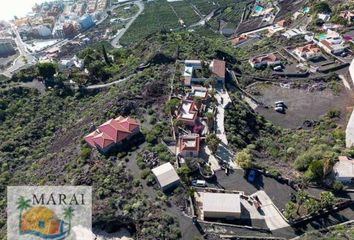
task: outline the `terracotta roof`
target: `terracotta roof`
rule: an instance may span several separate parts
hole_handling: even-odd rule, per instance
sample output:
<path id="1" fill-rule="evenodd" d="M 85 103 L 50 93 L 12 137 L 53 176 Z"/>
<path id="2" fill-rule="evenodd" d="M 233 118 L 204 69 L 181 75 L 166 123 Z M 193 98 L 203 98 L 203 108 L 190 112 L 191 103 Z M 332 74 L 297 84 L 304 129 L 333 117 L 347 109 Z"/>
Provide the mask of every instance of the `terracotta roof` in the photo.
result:
<path id="1" fill-rule="evenodd" d="M 136 120 L 135 120 L 131 118 L 127 117 L 128 118 L 116 118 L 115 120 L 119 122 L 120 125 L 124 127 L 129 131 L 131 132 L 132 131 L 136 128 L 140 126 L 139 125 Z"/>
<path id="2" fill-rule="evenodd" d="M 213 62 L 213 67 L 212 72 L 218 76 L 219 77 L 220 77 L 224 78 L 225 76 L 225 61 L 214 59 Z"/>
<path id="3" fill-rule="evenodd" d="M 129 136 L 136 128 L 139 128 L 139 123 L 135 120 L 129 117 L 125 118 L 120 116 L 115 119 L 111 119 L 99 126 L 96 130 L 89 134 L 84 138 L 89 145 L 93 147 L 96 145 L 100 146 L 102 148 L 109 146 L 112 142 L 117 143 L 123 140 Z"/>
<path id="4" fill-rule="evenodd" d="M 321 40 L 320 43 L 322 43 L 322 44 L 330 49 L 333 49 L 332 45 L 329 41 L 325 40 Z"/>
<path id="5" fill-rule="evenodd" d="M 231 39 L 230 41 L 232 45 L 236 45 L 248 39 L 249 38 L 245 35 L 240 35 L 242 36 L 236 37 Z"/>
<path id="6" fill-rule="evenodd" d="M 114 143 L 114 140 L 107 134 L 103 132 L 99 133 L 94 137 L 93 138 L 94 143 L 99 146 L 99 147 L 103 149 L 107 147 L 113 143 Z"/>
<path id="7" fill-rule="evenodd" d="M 273 62 L 279 60 L 275 54 L 271 53 L 271 54 L 264 55 L 256 57 L 250 60 L 254 63 L 260 63 L 265 61 L 268 62 L 272 61 Z"/>
<path id="8" fill-rule="evenodd" d="M 281 20 L 276 23 L 276 24 L 281 27 L 285 27 L 285 26 L 289 25 L 289 21 L 285 20 Z"/>
<path id="9" fill-rule="evenodd" d="M 179 141 L 179 145 L 180 151 L 188 150 L 192 150 L 197 151 L 199 152 L 200 146 L 200 138 L 198 134 L 193 134 L 189 135 L 185 135 L 181 137 L 180 137 Z"/>
<path id="10" fill-rule="evenodd" d="M 92 147 L 95 147 L 95 144 L 93 138 L 100 132 L 94 131 L 84 137 L 85 141 Z"/>
<path id="11" fill-rule="evenodd" d="M 308 44 L 302 47 L 298 47 L 297 50 L 303 53 L 307 52 L 312 53 L 317 53 L 321 52 L 321 50 L 313 44 Z"/>

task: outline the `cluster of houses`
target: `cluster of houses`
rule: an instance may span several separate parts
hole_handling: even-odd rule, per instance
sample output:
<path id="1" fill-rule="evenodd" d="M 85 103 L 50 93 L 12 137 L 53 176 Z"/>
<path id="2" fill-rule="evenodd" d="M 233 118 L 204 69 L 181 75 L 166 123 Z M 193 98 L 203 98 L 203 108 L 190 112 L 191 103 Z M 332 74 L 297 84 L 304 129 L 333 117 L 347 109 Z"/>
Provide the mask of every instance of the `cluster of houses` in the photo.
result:
<path id="1" fill-rule="evenodd" d="M 185 128 L 184 133 L 178 136 L 176 150 L 175 154 L 179 159 L 192 158 L 198 157 L 201 149 L 201 132 L 204 127 L 200 118 L 200 114 L 204 110 L 209 98 L 209 92 L 207 87 L 203 86 L 209 78 L 201 74 L 198 75 L 196 72 L 204 70 L 208 72 L 213 79 L 214 84 L 224 84 L 225 78 L 225 61 L 214 59 L 208 64 L 198 60 L 185 60 L 182 77 L 182 82 L 185 87 L 190 88 L 190 90 L 183 98 L 179 107 L 176 112 L 176 120 L 181 122 Z M 156 178 L 159 185 L 163 191 L 170 191 L 180 184 L 180 180 L 173 167 L 170 163 L 166 163 L 156 168 L 152 169 L 152 171 Z M 199 98 L 199 102 L 195 101 Z"/>

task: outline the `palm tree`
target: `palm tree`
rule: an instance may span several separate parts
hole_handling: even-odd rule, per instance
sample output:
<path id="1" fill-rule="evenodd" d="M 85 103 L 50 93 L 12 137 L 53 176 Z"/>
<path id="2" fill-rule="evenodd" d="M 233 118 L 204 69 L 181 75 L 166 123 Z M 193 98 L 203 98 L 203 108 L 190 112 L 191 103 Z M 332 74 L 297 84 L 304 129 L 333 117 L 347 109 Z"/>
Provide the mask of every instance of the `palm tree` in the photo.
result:
<path id="1" fill-rule="evenodd" d="M 19 228 L 21 232 L 21 227 L 22 215 L 23 211 L 31 207 L 30 202 L 30 200 L 28 199 L 26 199 L 22 196 L 20 196 L 17 201 L 16 203 L 17 205 L 17 209 L 20 210 L 19 219 Z"/>
<path id="2" fill-rule="evenodd" d="M 183 126 L 183 122 L 177 119 L 174 119 L 173 122 L 173 127 L 175 132 L 177 132 L 179 127 L 182 127 Z"/>
<path id="3" fill-rule="evenodd" d="M 67 207 L 69 208 L 65 208 L 64 211 L 63 216 L 64 214 L 64 219 L 66 219 L 67 220 L 69 225 L 68 230 L 68 235 L 70 234 L 71 226 L 71 222 L 72 218 L 74 215 L 73 213 L 74 211 L 72 207 Z"/>

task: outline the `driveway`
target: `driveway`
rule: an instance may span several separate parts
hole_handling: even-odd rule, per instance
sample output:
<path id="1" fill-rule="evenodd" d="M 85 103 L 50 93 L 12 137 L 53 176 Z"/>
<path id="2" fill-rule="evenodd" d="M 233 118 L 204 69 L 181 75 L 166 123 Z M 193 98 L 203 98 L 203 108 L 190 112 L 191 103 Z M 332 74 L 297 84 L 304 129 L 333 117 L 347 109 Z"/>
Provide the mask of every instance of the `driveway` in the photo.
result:
<path id="1" fill-rule="evenodd" d="M 232 190 L 243 191 L 246 195 L 250 195 L 260 190 L 264 190 L 272 201 L 280 210 L 285 208 L 285 204 L 290 200 L 290 193 L 297 193 L 292 188 L 285 184 L 280 183 L 277 181 L 275 179 L 258 174 L 253 184 L 249 183 L 244 176 L 245 174 L 242 169 L 236 169 L 231 172 L 228 176 L 223 171 L 219 171 L 214 174 L 216 174 L 217 182 L 210 184 L 211 186 L 218 187 L 222 187 L 228 190 Z"/>
<path id="2" fill-rule="evenodd" d="M 230 97 L 227 91 L 221 91 L 217 90 L 215 96 L 218 102 L 216 118 L 216 134 L 219 139 L 226 145 L 228 145 L 228 142 L 226 136 L 224 127 L 225 109 L 225 108 L 229 102 L 230 104 L 231 100 Z"/>

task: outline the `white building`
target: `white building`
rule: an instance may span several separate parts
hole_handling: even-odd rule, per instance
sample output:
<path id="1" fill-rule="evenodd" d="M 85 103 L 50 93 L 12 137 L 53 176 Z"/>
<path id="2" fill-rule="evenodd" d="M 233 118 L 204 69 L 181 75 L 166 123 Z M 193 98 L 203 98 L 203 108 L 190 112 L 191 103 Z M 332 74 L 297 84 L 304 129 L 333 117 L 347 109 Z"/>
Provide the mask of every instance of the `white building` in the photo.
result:
<path id="1" fill-rule="evenodd" d="M 241 203 L 240 194 L 234 193 L 216 193 L 204 192 L 201 197 L 202 197 L 202 202 L 203 206 L 202 207 L 203 215 L 204 219 L 209 218 L 214 218 L 235 219 L 240 218 L 241 212 Z"/>
<path id="2" fill-rule="evenodd" d="M 298 56 L 302 61 L 305 61 L 317 58 L 321 56 L 321 50 L 313 44 L 307 44 L 307 45 L 300 47 L 295 48 L 293 52 L 294 52 L 294 54 Z"/>
<path id="3" fill-rule="evenodd" d="M 330 20 L 331 17 L 330 14 L 322 13 L 318 13 L 317 16 L 318 18 L 326 22 Z"/>
<path id="4" fill-rule="evenodd" d="M 328 30 L 325 39 L 319 40 L 318 46 L 319 46 L 328 53 L 331 54 L 338 54 L 344 51 L 347 47 L 344 42 L 343 38 L 340 34 L 335 31 L 331 30 Z"/>
<path id="5" fill-rule="evenodd" d="M 37 32 L 38 36 L 41 37 L 45 38 L 51 36 L 52 33 L 50 28 L 48 26 L 42 25 L 38 25 L 40 26 L 36 26 L 34 29 L 35 32 Z"/>
<path id="6" fill-rule="evenodd" d="M 162 190 L 163 191 L 170 190 L 176 187 L 180 184 L 180 179 L 175 170 L 171 164 L 172 163 L 165 163 L 153 169 L 152 170 L 152 171 L 156 178 Z"/>
<path id="7" fill-rule="evenodd" d="M 334 165 L 333 170 L 333 171 L 335 175 L 335 179 L 343 183 L 354 183 L 354 160 L 350 159 L 347 158 L 349 157 L 341 156 L 337 158 L 339 161 Z"/>
<path id="8" fill-rule="evenodd" d="M 353 111 L 349 120 L 348 123 L 346 130 L 346 147 L 349 148 L 354 146 L 354 111 Z M 349 72 L 352 79 L 353 85 L 354 83 L 354 59 L 353 59 L 351 64 L 349 68 Z"/>

